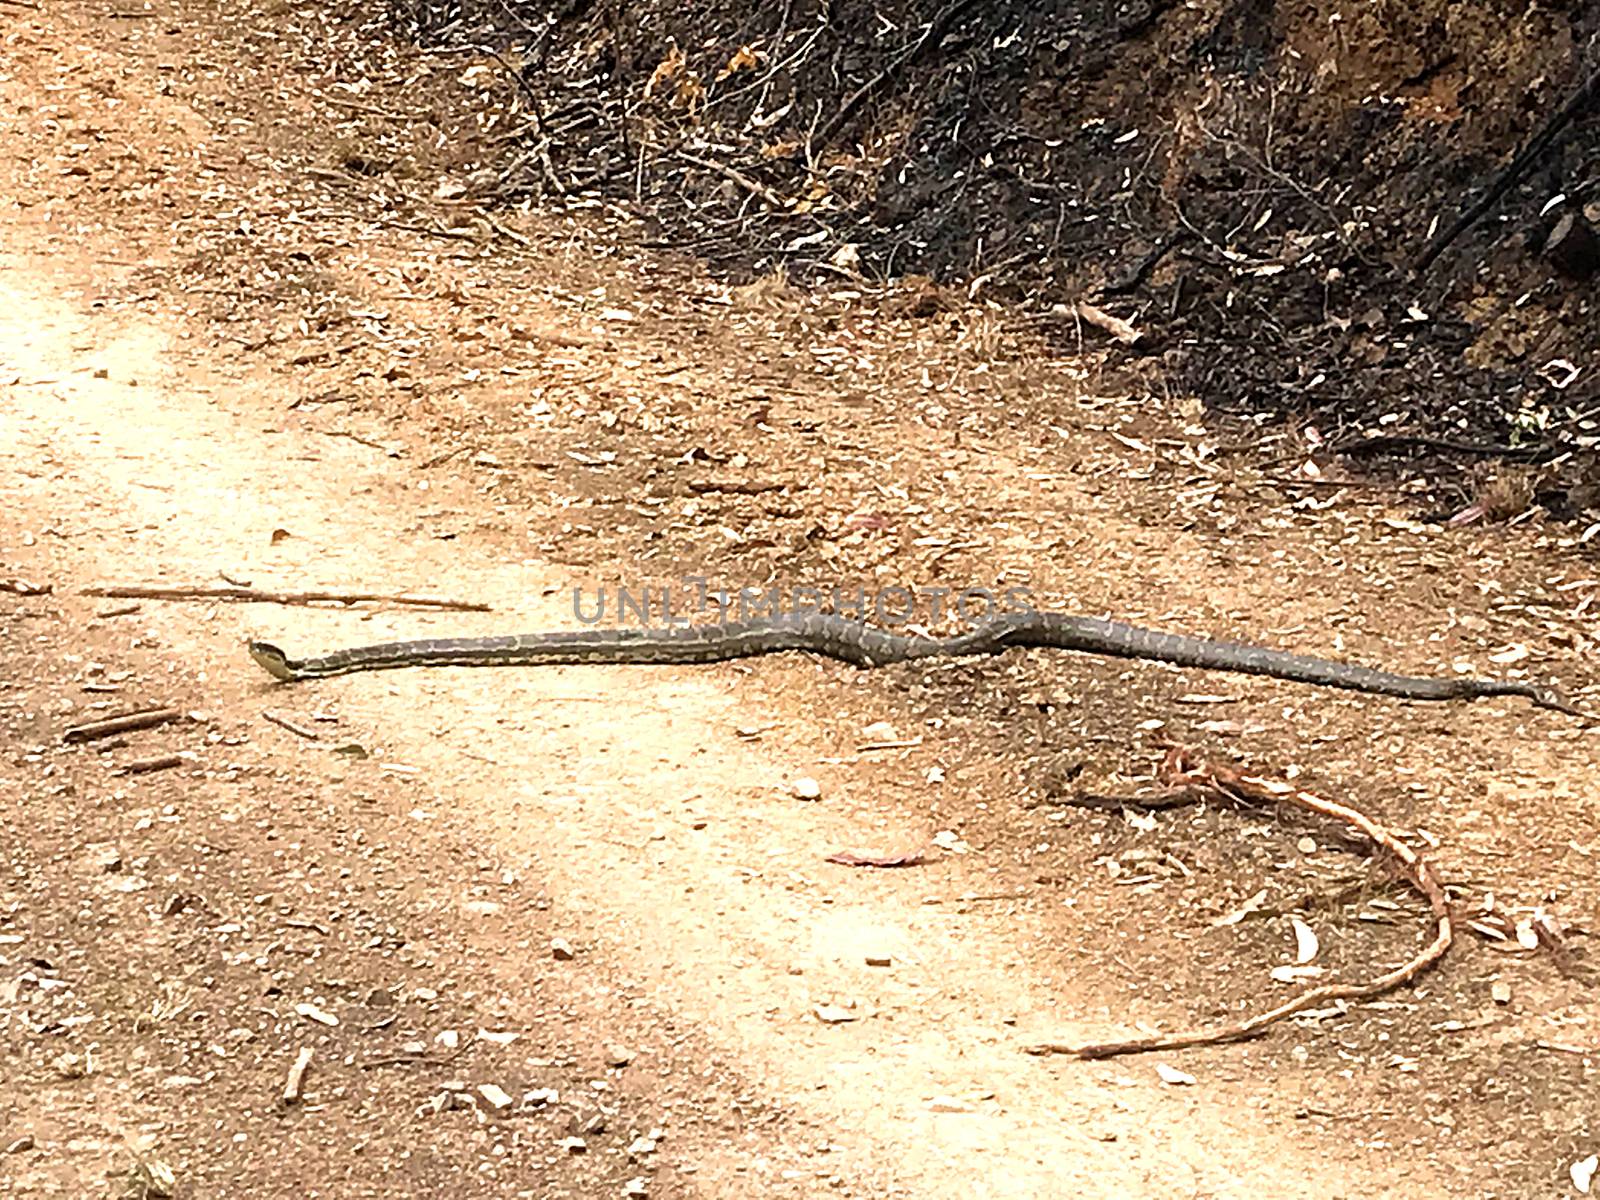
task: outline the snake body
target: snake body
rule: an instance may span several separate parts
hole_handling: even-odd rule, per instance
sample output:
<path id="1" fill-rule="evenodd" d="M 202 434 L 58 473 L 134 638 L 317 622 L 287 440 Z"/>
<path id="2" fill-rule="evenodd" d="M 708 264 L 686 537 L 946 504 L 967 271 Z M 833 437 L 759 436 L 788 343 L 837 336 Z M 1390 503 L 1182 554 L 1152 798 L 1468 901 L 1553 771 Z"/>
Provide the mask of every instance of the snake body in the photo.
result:
<path id="1" fill-rule="evenodd" d="M 859 620 L 826 613 L 785 614 L 762 620 L 675 626 L 580 630 L 485 637 L 425 639 L 374 644 L 296 660 L 270 642 L 248 642 L 254 660 L 277 680 L 294 681 L 362 671 L 410 667 L 563 664 L 681 664 L 714 662 L 789 651 L 807 652 L 868 668 L 925 658 L 987 655 L 1018 647 L 1049 647 L 1111 657 L 1161 661 L 1185 667 L 1273 677 L 1313 685 L 1427 701 L 1520 695 L 1545 708 L 1576 714 L 1576 710 L 1548 689 L 1522 681 L 1413 676 L 1248 644 L 1162 632 L 1108 620 L 1055 613 L 1030 611 L 993 615 L 967 631 L 947 638 L 891 633 Z"/>

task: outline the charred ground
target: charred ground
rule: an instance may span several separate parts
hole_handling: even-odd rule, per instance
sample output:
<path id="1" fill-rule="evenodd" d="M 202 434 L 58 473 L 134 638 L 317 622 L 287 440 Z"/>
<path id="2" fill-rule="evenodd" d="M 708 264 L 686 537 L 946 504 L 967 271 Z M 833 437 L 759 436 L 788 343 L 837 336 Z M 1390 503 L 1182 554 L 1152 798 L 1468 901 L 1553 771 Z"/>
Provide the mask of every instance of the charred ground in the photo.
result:
<path id="1" fill-rule="evenodd" d="M 598 197 L 648 215 L 663 246 L 690 250 L 737 277 L 926 279 L 990 298 L 1073 349 L 1105 337 L 1060 308 L 1087 299 L 1133 323 L 1143 337 L 1117 359 L 1239 420 L 1239 441 L 1255 448 L 1251 429 L 1314 427 L 1304 451 L 1342 453 L 1355 466 L 1429 467 L 1429 503 L 1442 516 L 1480 498 L 1486 478 L 1503 480 L 1489 506 L 1511 516 L 1534 502 L 1567 519 L 1592 505 L 1597 318 L 1590 283 L 1556 268 L 1543 250 L 1556 223 L 1600 216 L 1600 126 L 1591 100 L 1552 122 L 1589 79 L 1600 10 L 1573 2 L 1532 8 L 1506 0 L 1329 6 L 1266 0 L 1122 3 L 752 3 L 578 2 L 391 0 L 389 25 L 429 47 L 492 51 L 501 86 L 483 98 L 509 131 L 484 144 L 475 186 L 505 200 Z M 1472 225 L 1447 241 L 1451 227 L 1530 144 L 1526 167 Z"/>

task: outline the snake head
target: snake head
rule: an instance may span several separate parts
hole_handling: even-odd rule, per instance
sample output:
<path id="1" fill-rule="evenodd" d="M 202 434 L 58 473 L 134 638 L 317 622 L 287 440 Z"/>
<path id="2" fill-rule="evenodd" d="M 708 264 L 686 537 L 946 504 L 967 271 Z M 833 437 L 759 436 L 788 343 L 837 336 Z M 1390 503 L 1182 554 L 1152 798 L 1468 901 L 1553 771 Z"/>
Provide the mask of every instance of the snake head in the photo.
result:
<path id="1" fill-rule="evenodd" d="M 248 649 L 254 660 L 273 677 L 281 681 L 292 681 L 297 677 L 289 664 L 288 655 L 278 647 L 268 642 L 251 640 L 247 642 Z"/>

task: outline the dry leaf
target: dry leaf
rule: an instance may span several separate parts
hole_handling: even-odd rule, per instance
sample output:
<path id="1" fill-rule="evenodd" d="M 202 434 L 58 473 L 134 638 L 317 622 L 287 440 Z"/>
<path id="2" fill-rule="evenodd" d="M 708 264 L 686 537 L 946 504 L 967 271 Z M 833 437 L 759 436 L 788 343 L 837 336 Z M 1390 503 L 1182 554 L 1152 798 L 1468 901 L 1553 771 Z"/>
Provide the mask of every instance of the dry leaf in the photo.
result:
<path id="1" fill-rule="evenodd" d="M 1259 910 L 1267 898 L 1268 892 L 1264 888 L 1258 891 L 1240 906 L 1212 923 L 1212 928 L 1218 928 L 1236 925 L 1246 917 Z"/>
<path id="2" fill-rule="evenodd" d="M 742 45 L 731 57 L 716 79 L 720 82 L 741 71 L 754 69 L 761 63 L 761 53 L 749 45 Z"/>
<path id="3" fill-rule="evenodd" d="M 1315 959 L 1319 951 L 1319 942 L 1315 933 L 1308 924 L 1298 917 L 1290 917 L 1296 941 L 1296 964 L 1307 964 Z"/>

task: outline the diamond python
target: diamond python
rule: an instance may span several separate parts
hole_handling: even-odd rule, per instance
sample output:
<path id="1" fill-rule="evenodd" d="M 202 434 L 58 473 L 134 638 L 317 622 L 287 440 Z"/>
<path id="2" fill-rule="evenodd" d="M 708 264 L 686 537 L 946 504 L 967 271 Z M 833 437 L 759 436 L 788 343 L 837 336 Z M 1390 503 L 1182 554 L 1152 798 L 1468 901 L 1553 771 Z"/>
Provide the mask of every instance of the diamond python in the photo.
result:
<path id="1" fill-rule="evenodd" d="M 1521 681 L 1413 676 L 1249 644 L 1163 632 L 1108 620 L 1059 613 L 1028 611 L 992 616 L 965 632 L 947 638 L 894 634 L 857 619 L 822 613 L 783 614 L 758 620 L 649 628 L 615 628 L 463 638 L 436 638 L 379 643 L 296 660 L 271 642 L 248 641 L 249 654 L 274 678 L 288 682 L 362 671 L 432 666 L 512 666 L 546 664 L 674 664 L 714 662 L 789 651 L 809 652 L 867 669 L 917 659 L 995 654 L 1015 647 L 1048 647 L 1111 657 L 1160 661 L 1184 667 L 1273 677 L 1313 685 L 1427 701 L 1520 695 L 1542 708 L 1583 715 L 1551 689 Z"/>

